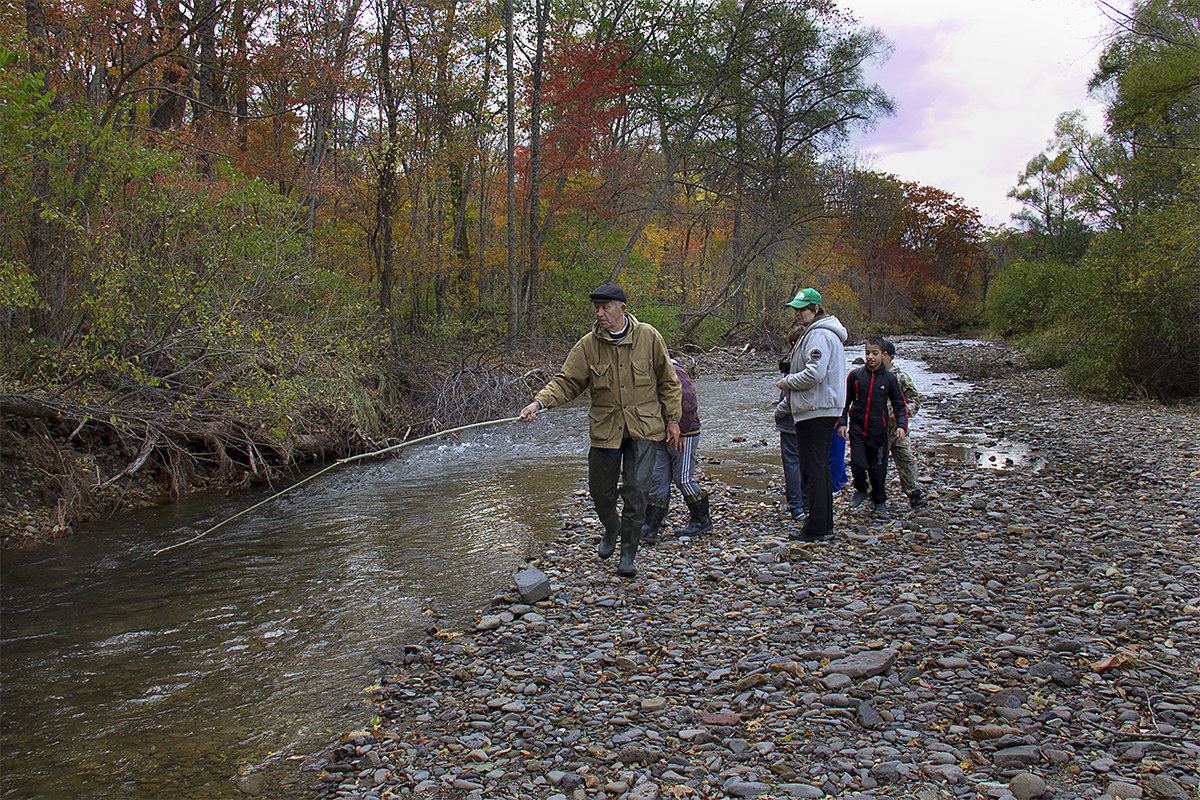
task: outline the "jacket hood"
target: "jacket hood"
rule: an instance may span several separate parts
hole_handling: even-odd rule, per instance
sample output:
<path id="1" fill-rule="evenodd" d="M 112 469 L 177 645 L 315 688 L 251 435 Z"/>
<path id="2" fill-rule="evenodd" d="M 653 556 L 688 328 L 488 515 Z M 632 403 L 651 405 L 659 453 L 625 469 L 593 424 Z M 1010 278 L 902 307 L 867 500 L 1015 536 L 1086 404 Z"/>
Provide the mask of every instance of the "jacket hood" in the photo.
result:
<path id="1" fill-rule="evenodd" d="M 805 329 L 804 334 L 819 328 L 823 328 L 831 331 L 837 336 L 843 345 L 847 342 L 848 334 L 847 330 L 836 316 L 830 315 L 825 315 L 815 320 Z"/>

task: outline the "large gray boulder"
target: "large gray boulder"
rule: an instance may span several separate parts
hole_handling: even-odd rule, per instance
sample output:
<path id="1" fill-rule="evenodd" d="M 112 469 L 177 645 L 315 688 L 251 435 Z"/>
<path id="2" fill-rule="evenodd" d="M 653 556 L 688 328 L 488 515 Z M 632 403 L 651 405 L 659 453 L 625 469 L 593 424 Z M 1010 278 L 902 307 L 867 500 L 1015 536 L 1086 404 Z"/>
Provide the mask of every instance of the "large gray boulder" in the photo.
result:
<path id="1" fill-rule="evenodd" d="M 535 567 L 529 567 L 517 572 L 515 576 L 515 584 L 518 592 L 527 603 L 534 603 L 549 598 L 551 594 L 551 587 L 550 580 L 547 575 Z"/>

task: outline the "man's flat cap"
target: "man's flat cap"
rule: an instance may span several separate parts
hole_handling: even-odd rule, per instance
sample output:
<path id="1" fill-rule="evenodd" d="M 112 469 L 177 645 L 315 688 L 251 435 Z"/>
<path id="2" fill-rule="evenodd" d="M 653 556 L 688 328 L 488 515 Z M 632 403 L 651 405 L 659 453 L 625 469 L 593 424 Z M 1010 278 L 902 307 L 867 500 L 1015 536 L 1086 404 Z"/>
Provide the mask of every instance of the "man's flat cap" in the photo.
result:
<path id="1" fill-rule="evenodd" d="M 589 293 L 589 297 L 593 302 L 600 303 L 604 303 L 615 300 L 622 302 L 627 302 L 627 296 L 624 290 L 618 285 L 611 283 L 605 283 L 595 288 Z"/>

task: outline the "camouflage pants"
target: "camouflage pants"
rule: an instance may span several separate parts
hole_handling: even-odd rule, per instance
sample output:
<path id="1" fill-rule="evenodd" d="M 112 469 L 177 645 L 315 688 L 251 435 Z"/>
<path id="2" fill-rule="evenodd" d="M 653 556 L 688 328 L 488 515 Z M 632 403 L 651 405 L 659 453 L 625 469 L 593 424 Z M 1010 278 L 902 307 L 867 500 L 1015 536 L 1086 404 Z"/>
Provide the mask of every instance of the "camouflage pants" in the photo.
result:
<path id="1" fill-rule="evenodd" d="M 895 431 L 890 431 L 889 436 L 890 451 L 899 477 L 902 490 L 905 495 L 910 495 L 917 490 L 916 461 L 910 437 L 906 436 L 902 441 L 897 441 Z"/>

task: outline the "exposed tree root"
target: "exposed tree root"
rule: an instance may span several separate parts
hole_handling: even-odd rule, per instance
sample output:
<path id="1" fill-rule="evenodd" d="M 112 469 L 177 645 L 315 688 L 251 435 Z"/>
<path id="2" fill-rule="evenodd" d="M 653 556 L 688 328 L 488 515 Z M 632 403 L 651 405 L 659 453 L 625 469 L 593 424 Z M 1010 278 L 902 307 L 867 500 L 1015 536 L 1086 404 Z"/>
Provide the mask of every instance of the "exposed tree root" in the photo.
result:
<path id="1" fill-rule="evenodd" d="M 13 392 L 0 394 L 0 546 L 47 539 L 68 532 L 77 524 L 133 508 L 165 503 L 196 492 L 216 490 L 231 491 L 267 483 L 304 465 L 381 449 L 405 438 L 512 414 L 551 374 L 549 367 L 507 363 L 437 368 L 425 365 L 378 375 L 375 387 L 365 387 L 341 408 L 295 409 L 295 433 L 272 430 L 268 423 L 229 414 L 230 404 L 210 397 L 199 403 L 160 396 L 146 389 L 124 394 L 119 404 L 105 405 L 72 401 L 59 395 Z"/>

